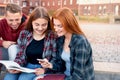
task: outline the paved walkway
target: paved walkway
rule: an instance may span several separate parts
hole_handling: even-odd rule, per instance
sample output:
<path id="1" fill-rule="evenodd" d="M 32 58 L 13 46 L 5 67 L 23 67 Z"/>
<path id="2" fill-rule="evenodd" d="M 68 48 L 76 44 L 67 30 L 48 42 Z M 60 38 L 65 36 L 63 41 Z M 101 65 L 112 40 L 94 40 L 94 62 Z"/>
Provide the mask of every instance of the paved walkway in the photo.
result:
<path id="1" fill-rule="evenodd" d="M 96 70 L 95 75 L 95 80 L 120 80 L 120 73 L 108 72 L 103 72 L 101 71 L 97 72 Z"/>
<path id="2" fill-rule="evenodd" d="M 81 24 L 83 23 L 80 24 L 83 31 L 90 42 L 93 50 L 93 60 L 96 62 L 105 62 L 114 63 L 118 63 L 119 65 L 120 61 L 120 24 L 106 24 L 92 23 L 88 23 L 84 24 L 86 23 Z"/>

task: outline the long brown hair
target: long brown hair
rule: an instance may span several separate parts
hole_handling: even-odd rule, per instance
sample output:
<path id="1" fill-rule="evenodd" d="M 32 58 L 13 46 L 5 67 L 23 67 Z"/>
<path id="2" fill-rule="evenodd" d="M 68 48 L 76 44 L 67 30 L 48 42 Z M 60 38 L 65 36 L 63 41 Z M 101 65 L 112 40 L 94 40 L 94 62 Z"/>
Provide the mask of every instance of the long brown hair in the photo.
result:
<path id="1" fill-rule="evenodd" d="M 67 8 L 68 7 L 65 7 L 61 8 L 55 11 L 52 17 L 51 23 L 53 31 L 54 29 L 53 19 L 58 19 L 62 24 L 62 25 L 66 31 L 70 32 L 71 33 L 80 34 L 84 34 L 80 28 L 78 23 L 71 9 Z"/>
<path id="2" fill-rule="evenodd" d="M 47 31 L 51 30 L 50 23 L 50 17 L 47 10 L 45 9 L 47 8 L 41 7 L 36 7 L 32 12 L 30 15 L 29 20 L 28 18 L 28 22 L 25 29 L 31 32 L 33 31 L 33 29 L 32 22 L 37 19 L 40 18 L 46 19 L 48 22 L 47 30 L 44 32 L 49 32 Z"/>

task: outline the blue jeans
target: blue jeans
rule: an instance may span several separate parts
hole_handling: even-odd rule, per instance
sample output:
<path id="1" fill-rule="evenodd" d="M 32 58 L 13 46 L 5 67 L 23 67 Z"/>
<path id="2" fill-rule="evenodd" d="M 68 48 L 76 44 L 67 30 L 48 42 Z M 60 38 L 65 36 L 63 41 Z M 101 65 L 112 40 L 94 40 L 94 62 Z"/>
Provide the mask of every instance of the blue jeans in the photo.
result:
<path id="1" fill-rule="evenodd" d="M 0 48 L 0 60 L 8 60 L 9 59 L 8 54 L 8 49 L 1 47 Z M 2 70 L 6 70 L 5 69 L 4 65 L 3 67 L 1 63 L 0 65 L 0 71 Z"/>
<path id="2" fill-rule="evenodd" d="M 17 74 L 7 73 L 4 78 L 4 80 L 34 80 L 35 77 L 37 77 L 37 75 L 33 73 L 25 73 L 24 72 Z M 26 67 L 29 68 L 33 69 L 38 68 L 42 67 L 40 66 L 42 65 L 28 63 Z"/>
<path id="3" fill-rule="evenodd" d="M 12 45 L 8 48 L 0 47 L 0 60 L 14 60 L 18 51 L 18 45 L 14 44 Z"/>
<path id="4" fill-rule="evenodd" d="M 8 60 L 9 59 L 8 56 L 8 49 L 1 47 L 0 48 L 0 60 Z"/>

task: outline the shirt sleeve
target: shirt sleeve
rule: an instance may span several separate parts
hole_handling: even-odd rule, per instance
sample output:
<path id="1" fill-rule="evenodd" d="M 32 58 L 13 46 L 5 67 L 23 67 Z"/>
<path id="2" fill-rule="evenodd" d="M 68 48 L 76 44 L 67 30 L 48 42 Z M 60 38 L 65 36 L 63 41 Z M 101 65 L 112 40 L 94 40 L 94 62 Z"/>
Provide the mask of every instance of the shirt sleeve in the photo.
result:
<path id="1" fill-rule="evenodd" d="M 1 38 L 1 31 L 2 29 L 1 29 L 1 24 L 0 24 L 0 46 L 2 46 L 2 42 L 3 42 L 2 38 Z M 0 22 L 1 23 L 1 22 Z"/>
<path id="2" fill-rule="evenodd" d="M 26 62 L 25 57 L 25 53 L 24 52 L 26 47 L 26 43 L 27 33 L 26 35 L 25 31 L 21 31 L 19 37 L 17 41 L 19 50 L 16 56 L 15 61 L 16 62 L 22 66 L 24 66 L 24 65 Z"/>

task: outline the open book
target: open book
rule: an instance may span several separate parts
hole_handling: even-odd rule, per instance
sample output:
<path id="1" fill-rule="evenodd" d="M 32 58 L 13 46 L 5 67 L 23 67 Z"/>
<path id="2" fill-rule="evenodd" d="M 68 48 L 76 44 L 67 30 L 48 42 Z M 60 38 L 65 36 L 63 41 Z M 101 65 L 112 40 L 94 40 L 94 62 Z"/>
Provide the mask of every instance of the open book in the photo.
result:
<path id="1" fill-rule="evenodd" d="M 4 60 L 0 60 L 0 63 L 4 65 L 5 65 L 6 69 L 11 69 L 20 71 L 28 73 L 36 72 L 35 71 L 34 69 L 30 69 L 28 68 L 22 67 L 17 63 L 13 61 Z"/>

